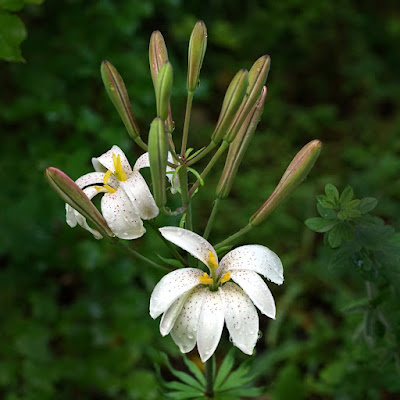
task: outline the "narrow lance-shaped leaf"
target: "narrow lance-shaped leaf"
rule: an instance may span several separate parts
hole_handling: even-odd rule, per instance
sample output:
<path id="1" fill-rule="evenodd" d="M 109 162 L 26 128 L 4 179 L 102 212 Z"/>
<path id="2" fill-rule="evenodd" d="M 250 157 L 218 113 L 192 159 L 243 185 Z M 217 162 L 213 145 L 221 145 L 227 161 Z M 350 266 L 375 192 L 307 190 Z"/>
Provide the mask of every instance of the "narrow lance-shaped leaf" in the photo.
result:
<path id="1" fill-rule="evenodd" d="M 283 200 L 289 196 L 292 192 L 307 176 L 319 156 L 322 144 L 319 140 L 313 140 L 301 149 L 289 165 L 276 188 L 274 191 L 266 201 L 250 218 L 250 223 L 254 226 L 259 224 L 266 219 L 269 215 Z"/>
<path id="2" fill-rule="evenodd" d="M 48 167 L 45 172 L 45 176 L 50 185 L 64 201 L 81 214 L 88 220 L 92 222 L 96 229 L 104 236 L 108 236 L 113 237 L 114 235 L 108 226 L 104 218 L 97 209 L 92 202 L 73 180 L 60 170 L 53 167 Z"/>
<path id="3" fill-rule="evenodd" d="M 101 74 L 105 88 L 111 100 L 118 112 L 130 136 L 133 140 L 137 140 L 140 136 L 139 128 L 131 109 L 129 97 L 124 82 L 115 67 L 109 62 L 105 60 L 101 65 Z"/>

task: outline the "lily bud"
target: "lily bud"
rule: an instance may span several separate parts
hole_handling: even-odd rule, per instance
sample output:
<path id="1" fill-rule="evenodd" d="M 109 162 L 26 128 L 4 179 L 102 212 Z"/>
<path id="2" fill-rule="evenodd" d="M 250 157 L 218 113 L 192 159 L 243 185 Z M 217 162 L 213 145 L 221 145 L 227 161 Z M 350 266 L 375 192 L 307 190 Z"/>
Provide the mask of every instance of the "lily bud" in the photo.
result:
<path id="1" fill-rule="evenodd" d="M 161 208 L 165 206 L 167 200 L 166 195 L 166 173 L 168 154 L 168 141 L 163 120 L 160 117 L 156 117 L 151 124 L 149 133 L 148 146 L 151 176 L 153 185 L 154 198 L 157 206 Z"/>
<path id="2" fill-rule="evenodd" d="M 150 40 L 149 51 L 149 58 L 150 68 L 153 84 L 156 90 L 156 81 L 158 73 L 161 68 L 168 60 L 168 54 L 165 42 L 163 37 L 160 31 L 154 31 L 151 36 Z"/>
<path id="3" fill-rule="evenodd" d="M 45 177 L 50 185 L 64 201 L 90 221 L 103 236 L 108 236 L 113 237 L 114 235 L 108 226 L 104 218 L 97 209 L 92 202 L 73 180 L 60 170 L 53 167 L 48 167 L 45 172 Z"/>
<path id="4" fill-rule="evenodd" d="M 321 141 L 317 140 L 313 140 L 303 147 L 294 158 L 287 168 L 279 183 L 274 191 L 266 201 L 250 218 L 250 224 L 254 226 L 259 224 L 265 220 L 269 215 L 283 200 L 287 198 L 298 185 L 304 180 L 315 163 L 320 153 L 322 145 Z"/>
<path id="5" fill-rule="evenodd" d="M 168 116 L 168 112 L 170 101 L 170 97 L 172 88 L 173 76 L 173 72 L 171 64 L 167 61 L 161 68 L 157 76 L 156 82 L 156 86 L 155 90 L 157 107 L 157 114 L 161 119 L 165 121 Z"/>
<path id="6" fill-rule="evenodd" d="M 238 133 L 245 119 L 256 103 L 259 97 L 267 78 L 270 67 L 270 57 L 267 55 L 263 55 L 254 63 L 248 74 L 249 83 L 246 91 L 246 95 L 243 100 L 224 138 L 228 143 L 232 142 Z"/>
<path id="7" fill-rule="evenodd" d="M 262 91 L 259 99 L 247 116 L 237 136 L 230 146 L 223 171 L 219 182 L 216 189 L 216 196 L 220 199 L 224 199 L 229 195 L 235 177 L 241 162 L 251 140 L 256 129 L 262 113 L 267 93 L 267 89 L 265 86 Z"/>
<path id="8" fill-rule="evenodd" d="M 244 69 L 241 69 L 232 80 L 226 92 L 219 117 L 216 127 L 211 137 L 212 142 L 218 144 L 222 139 L 230 125 L 244 97 L 249 83 L 248 76 L 248 71 Z"/>
<path id="9" fill-rule="evenodd" d="M 135 140 L 140 136 L 139 127 L 133 115 L 128 94 L 124 83 L 120 75 L 114 66 L 109 61 L 103 61 L 101 65 L 101 74 L 104 85 L 109 97 L 117 110 L 131 138 Z"/>
<path id="10" fill-rule="evenodd" d="M 188 65 L 187 88 L 188 92 L 194 92 L 198 86 L 199 76 L 203 61 L 207 45 L 207 30 L 205 25 L 203 21 L 198 21 L 195 26 L 190 37 L 188 59 Z"/>

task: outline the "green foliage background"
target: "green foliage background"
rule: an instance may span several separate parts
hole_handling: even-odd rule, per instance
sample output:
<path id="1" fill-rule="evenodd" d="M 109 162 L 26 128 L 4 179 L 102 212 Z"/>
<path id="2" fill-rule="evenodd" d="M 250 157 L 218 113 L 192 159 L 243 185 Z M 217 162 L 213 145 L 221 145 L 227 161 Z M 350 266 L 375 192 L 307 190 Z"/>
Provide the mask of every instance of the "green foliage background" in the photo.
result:
<path id="1" fill-rule="evenodd" d="M 163 349 L 182 367 L 177 348 L 169 337 L 161 338 L 157 322 L 148 316 L 148 302 L 152 288 L 161 277 L 107 244 L 95 241 L 86 231 L 67 227 L 62 203 L 46 184 L 42 171 L 52 164 L 75 178 L 91 170 L 90 157 L 100 155 L 116 143 L 134 160 L 141 152 L 133 146 L 102 87 L 99 69 L 102 59 L 109 59 L 123 76 L 131 98 L 133 110 L 145 133 L 156 111 L 148 63 L 148 41 L 153 30 L 162 30 L 174 69 L 173 113 L 176 124 L 175 136 L 179 139 L 184 114 L 187 46 L 191 30 L 197 19 L 204 19 L 210 36 L 199 90 L 196 94 L 189 144 L 197 149 L 207 143 L 228 83 L 238 68 L 249 68 L 257 57 L 267 52 L 272 58 L 267 101 L 261 123 L 233 188 L 230 198 L 222 208 L 210 241 L 216 243 L 245 225 L 250 216 L 269 195 L 295 153 L 311 139 L 318 138 L 324 142 L 323 153 L 305 184 L 258 229 L 251 232 L 243 242 L 265 244 L 282 256 L 285 268 L 285 285 L 271 288 L 277 300 L 277 321 L 262 320 L 262 337 L 257 346 L 256 369 L 259 383 L 268 387 L 267 399 L 393 399 L 400 393 L 399 376 L 392 360 L 383 360 L 379 349 L 353 337 L 361 316 L 343 314 L 343 306 L 366 295 L 362 280 L 354 269 L 327 269 L 328 257 L 320 236 L 309 230 L 302 221 L 316 215 L 315 198 L 329 181 L 341 188 L 350 183 L 359 197 L 372 196 L 380 200 L 376 213 L 395 229 L 400 229 L 400 158 L 399 67 L 400 15 L 396 0 L 368 1 L 256 1 L 249 2 L 160 0 L 141 2 L 134 0 L 67 0 L 62 2 L 49 0 L 40 5 L 27 5 L 19 14 L 29 33 L 21 48 L 26 64 L 1 63 L 0 118 L 2 139 L 0 165 L 3 183 L 0 199 L 2 231 L 0 246 L 0 306 L 1 310 L 0 373 L 0 396 L 6 400 L 87 399 L 161 399 L 153 366 Z M 219 176 L 215 172 L 195 200 L 195 229 L 202 233 L 209 214 L 215 186 Z M 135 243 L 137 250 L 150 254 L 160 245 L 150 233 Z M 230 346 L 226 333 L 217 354 L 219 360 Z"/>

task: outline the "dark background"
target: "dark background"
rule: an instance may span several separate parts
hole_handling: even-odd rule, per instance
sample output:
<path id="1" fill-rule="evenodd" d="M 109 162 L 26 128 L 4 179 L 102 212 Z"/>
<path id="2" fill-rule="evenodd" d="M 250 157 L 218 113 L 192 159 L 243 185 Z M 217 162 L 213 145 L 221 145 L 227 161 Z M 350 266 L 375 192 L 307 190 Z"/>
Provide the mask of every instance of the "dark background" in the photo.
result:
<path id="1" fill-rule="evenodd" d="M 342 189 L 351 183 L 358 197 L 372 196 L 380 200 L 376 213 L 388 223 L 399 229 L 400 172 L 399 73 L 400 11 L 396 0 L 368 1 L 234 1 L 130 0 L 48 0 L 39 6 L 27 6 L 19 15 L 27 26 L 28 36 L 22 47 L 26 64 L 0 63 L 0 118 L 1 124 L 0 171 L 3 181 L 0 199 L 2 233 L 0 243 L 0 397 L 8 400 L 85 399 L 161 399 L 153 366 L 160 350 L 167 352 L 177 366 L 183 369 L 178 349 L 169 337 L 163 338 L 148 313 L 149 294 L 161 276 L 103 241 L 95 241 L 86 230 L 66 226 L 63 203 L 48 186 L 42 174 L 47 166 L 57 166 L 74 179 L 91 170 L 90 160 L 117 144 L 125 151 L 132 164 L 142 151 L 130 140 L 104 90 L 99 69 L 103 58 L 113 63 L 125 80 L 135 115 L 146 140 L 148 127 L 155 114 L 155 103 L 148 63 L 148 42 L 152 31 L 158 29 L 164 34 L 174 71 L 173 114 L 176 125 L 174 140 L 179 146 L 184 116 L 187 49 L 190 33 L 197 19 L 204 19 L 208 30 L 208 46 L 192 116 L 189 146 L 198 149 L 208 143 L 226 88 L 238 68 L 248 68 L 261 54 L 270 54 L 272 61 L 265 112 L 237 177 L 229 199 L 224 203 L 209 241 L 216 243 L 246 225 L 248 218 L 271 193 L 291 159 L 302 146 L 316 137 L 324 143 L 320 158 L 304 184 L 258 229 L 251 232 L 241 242 L 265 244 L 280 255 L 285 267 L 285 283 L 280 287 L 269 285 L 277 301 L 278 314 L 275 323 L 261 317 L 261 337 L 257 345 L 256 366 L 259 383 L 269 387 L 264 399 L 396 399 L 400 389 L 394 362 L 377 362 L 377 350 L 354 338 L 361 316 L 342 314 L 343 306 L 364 296 L 363 282 L 354 270 L 329 270 L 321 236 L 308 230 L 303 220 L 317 215 L 314 198 L 330 182 Z M 209 215 L 222 161 L 193 202 L 195 231 L 202 233 Z M 134 249 L 153 256 L 161 244 L 150 233 L 134 243 Z M 219 361 L 230 346 L 226 332 L 216 354 Z M 160 225 L 176 223 L 169 219 L 160 219 Z M 247 359 L 238 352 L 237 361 Z M 196 351 L 189 356 L 198 361 Z"/>

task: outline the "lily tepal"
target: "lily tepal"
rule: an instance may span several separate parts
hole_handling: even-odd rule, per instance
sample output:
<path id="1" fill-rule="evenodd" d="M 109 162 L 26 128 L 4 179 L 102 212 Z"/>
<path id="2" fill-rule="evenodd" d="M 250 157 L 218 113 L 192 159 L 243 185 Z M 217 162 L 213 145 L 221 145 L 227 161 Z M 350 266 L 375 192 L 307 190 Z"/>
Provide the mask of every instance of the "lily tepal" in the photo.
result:
<path id="1" fill-rule="evenodd" d="M 196 344 L 202 361 L 207 361 L 214 353 L 218 345 L 225 321 L 234 345 L 247 354 L 252 355 L 258 336 L 259 322 L 256 306 L 264 315 L 275 319 L 276 309 L 274 299 L 268 287 L 259 274 L 279 285 L 283 283 L 283 267 L 278 255 L 263 245 L 245 245 L 228 252 L 219 263 L 216 251 L 208 241 L 194 232 L 175 227 L 164 227 L 159 230 L 163 237 L 185 250 L 203 263 L 208 268 L 209 274 L 198 268 L 182 268 L 165 275 L 155 287 L 150 300 L 150 314 L 154 319 L 163 314 L 160 324 L 160 332 L 164 336 L 170 333 L 173 339 L 183 353 L 191 351 Z"/>

